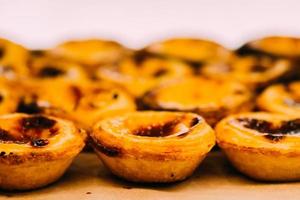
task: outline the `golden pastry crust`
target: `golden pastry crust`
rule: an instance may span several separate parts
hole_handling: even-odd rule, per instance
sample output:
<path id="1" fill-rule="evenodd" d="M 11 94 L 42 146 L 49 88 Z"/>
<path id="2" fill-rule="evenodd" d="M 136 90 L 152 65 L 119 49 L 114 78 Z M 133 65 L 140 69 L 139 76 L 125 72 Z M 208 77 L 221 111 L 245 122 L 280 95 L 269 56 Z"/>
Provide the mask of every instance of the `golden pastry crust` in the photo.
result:
<path id="1" fill-rule="evenodd" d="M 38 188 L 49 184 L 57 180 L 65 171 L 71 163 L 75 156 L 82 150 L 86 136 L 83 132 L 79 132 L 72 123 L 61 119 L 39 115 L 13 114 L 9 114 L 0 116 L 0 145 L 1 149 L 0 158 L 0 188 L 7 190 L 25 190 Z"/>
<path id="2" fill-rule="evenodd" d="M 230 60 L 233 55 L 231 51 L 220 45 L 214 42 L 208 40 L 192 38 L 174 38 L 163 41 L 154 43 L 145 48 L 145 50 L 152 53 L 166 56 L 181 59 L 195 64 L 197 63 L 200 65 L 204 63 L 218 61 L 226 61 Z"/>
<path id="3" fill-rule="evenodd" d="M 300 81 L 296 81 L 288 84 L 279 84 L 270 86 L 264 90 L 260 96 L 258 97 L 257 102 L 258 108 L 265 111 L 284 114 L 300 116 Z"/>
<path id="4" fill-rule="evenodd" d="M 102 120 L 96 124 L 91 135 L 93 146 L 97 154 L 107 167 L 116 175 L 130 181 L 139 182 L 172 182 L 182 180 L 191 175 L 195 169 L 215 144 L 215 136 L 213 130 L 205 123 L 204 119 L 195 114 L 189 113 L 163 112 L 136 112 Z"/>
<path id="5" fill-rule="evenodd" d="M 68 41 L 61 44 L 54 48 L 51 52 L 54 56 L 57 56 L 63 58 L 72 60 L 86 66 L 91 67 L 93 70 L 95 66 L 111 64 L 116 62 L 124 56 L 128 54 L 128 50 L 120 44 L 116 42 L 107 40 L 95 39 L 87 39 L 85 40 L 78 40 Z"/>
<path id="6" fill-rule="evenodd" d="M 27 64 L 29 57 L 28 51 L 23 47 L 20 45 L 4 39 L 0 38 L 0 76 L 10 79 L 14 79 L 26 76 L 28 75 L 29 71 L 27 67 Z"/>
<path id="7" fill-rule="evenodd" d="M 265 181 L 285 181 L 300 180 L 300 147 L 299 143 L 300 139 L 299 135 L 300 125 L 300 118 L 285 115 L 266 113 L 247 113 L 230 116 L 221 121 L 216 127 L 217 141 L 218 144 L 225 153 L 231 162 L 239 171 L 252 178 Z"/>
<path id="8" fill-rule="evenodd" d="M 177 80 L 167 84 L 162 85 L 147 93 L 142 99 L 142 101 L 146 108 L 157 110 L 187 111 L 197 113 L 204 117 L 209 124 L 213 125 L 226 116 L 232 113 L 236 113 L 251 110 L 253 106 L 251 102 L 252 98 L 251 92 L 243 85 L 237 82 L 208 79 L 196 77 L 188 78 Z"/>
<path id="9" fill-rule="evenodd" d="M 193 72 L 188 65 L 182 62 L 176 60 L 154 56 L 138 52 L 133 56 L 129 57 L 122 60 L 115 66 L 110 68 L 100 68 L 97 73 L 97 75 L 100 79 L 117 84 L 123 87 L 131 94 L 135 97 L 139 97 L 159 84 L 164 83 L 177 78 L 191 76 Z"/>
<path id="10" fill-rule="evenodd" d="M 231 80 L 235 80 L 243 83 L 253 89 L 258 89 L 266 86 L 274 82 L 287 79 L 293 76 L 294 72 L 294 68 L 293 64 L 289 60 L 283 59 L 274 59 L 267 57 L 260 57 L 248 56 L 246 57 L 237 57 L 229 62 L 227 63 L 216 63 L 204 66 L 201 69 L 201 74 L 207 77 L 216 79 Z"/>
<path id="11" fill-rule="evenodd" d="M 239 49 L 238 48 L 237 53 L 240 55 L 250 55 L 261 56 L 280 57 L 291 58 L 291 59 L 300 57 L 300 38 L 287 37 L 283 36 L 269 36 L 271 37 L 267 37 L 260 39 L 252 41 L 244 45 Z"/>

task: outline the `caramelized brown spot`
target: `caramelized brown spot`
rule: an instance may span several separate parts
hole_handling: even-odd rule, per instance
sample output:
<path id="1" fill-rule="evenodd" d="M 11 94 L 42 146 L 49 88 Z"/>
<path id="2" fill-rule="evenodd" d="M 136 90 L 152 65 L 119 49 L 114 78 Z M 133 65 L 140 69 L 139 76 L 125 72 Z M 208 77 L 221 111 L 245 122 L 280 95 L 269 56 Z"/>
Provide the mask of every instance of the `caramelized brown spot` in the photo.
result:
<path id="1" fill-rule="evenodd" d="M 116 93 L 113 94 L 113 99 L 116 99 L 120 96 Z"/>
<path id="2" fill-rule="evenodd" d="M 251 69 L 252 72 L 265 72 L 268 68 L 265 67 L 261 65 L 253 65 Z"/>
<path id="3" fill-rule="evenodd" d="M 1 47 L 0 48 L 0 60 L 3 56 L 4 58 L 5 50 L 5 49 Z"/>
<path id="4" fill-rule="evenodd" d="M 268 121 L 264 120 L 255 119 L 247 118 L 239 118 L 238 120 L 244 127 L 258 131 L 260 133 L 264 133 L 266 138 L 276 142 L 277 141 L 281 140 L 284 136 L 289 135 L 291 135 L 300 134 L 300 119 L 298 119 L 287 121 L 283 121 L 279 124 L 281 125 L 276 125 Z"/>
<path id="5" fill-rule="evenodd" d="M 35 115 L 37 116 L 27 117 L 22 119 L 21 122 L 21 126 L 24 130 L 35 129 L 48 129 L 52 127 L 56 124 L 56 121 L 40 115 Z"/>
<path id="6" fill-rule="evenodd" d="M 0 140 L 3 141 L 14 141 L 15 139 L 16 138 L 12 137 L 12 135 L 7 131 L 1 128 L 0 129 Z"/>
<path id="7" fill-rule="evenodd" d="M 158 70 L 152 75 L 155 77 L 160 77 L 168 73 L 168 70 L 163 68 L 162 68 Z"/>
<path id="8" fill-rule="evenodd" d="M 54 66 L 46 66 L 44 67 L 39 71 L 38 76 L 43 78 L 50 77 L 56 77 L 61 75 L 65 73 L 64 71 Z"/>
<path id="9" fill-rule="evenodd" d="M 173 132 L 174 127 L 179 123 L 178 120 L 172 120 L 174 121 L 170 121 L 163 124 L 150 125 L 146 127 L 140 127 L 139 129 L 135 130 L 132 132 L 134 135 L 152 137 L 165 137 L 171 135 Z"/>
<path id="10" fill-rule="evenodd" d="M 74 97 L 74 110 L 77 108 L 83 96 L 82 92 L 79 87 L 75 86 L 71 86 L 70 88 L 72 93 Z"/>
<path id="11" fill-rule="evenodd" d="M 0 94 L 0 104 L 4 99 L 3 95 Z"/>
<path id="12" fill-rule="evenodd" d="M 35 139 L 33 140 L 32 140 L 30 144 L 32 145 L 30 146 L 37 147 L 41 147 L 45 146 L 49 144 L 49 141 L 46 139 Z"/>
<path id="13" fill-rule="evenodd" d="M 31 114 L 43 113 L 43 109 L 40 107 L 39 106 L 37 102 L 37 97 L 32 97 L 29 101 L 27 100 L 23 97 L 22 97 L 19 102 L 17 107 L 16 112 Z"/>
<path id="14" fill-rule="evenodd" d="M 194 127 L 196 125 L 200 122 L 199 118 L 196 117 L 192 119 L 190 123 L 190 127 Z"/>
<path id="15" fill-rule="evenodd" d="M 251 47 L 252 46 L 246 44 L 246 45 L 243 46 L 239 48 L 236 52 L 239 56 L 249 56 L 264 57 L 268 57 L 272 59 L 275 59 L 280 58 L 278 56 L 264 51 L 262 50 L 255 49 Z"/>

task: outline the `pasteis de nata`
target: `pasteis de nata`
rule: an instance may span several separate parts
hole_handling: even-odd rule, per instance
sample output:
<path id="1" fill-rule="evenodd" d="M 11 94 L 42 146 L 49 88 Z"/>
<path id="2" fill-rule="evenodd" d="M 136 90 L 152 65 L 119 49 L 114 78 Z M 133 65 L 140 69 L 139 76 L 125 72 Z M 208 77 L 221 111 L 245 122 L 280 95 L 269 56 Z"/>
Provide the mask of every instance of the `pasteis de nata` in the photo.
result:
<path id="1" fill-rule="evenodd" d="M 0 76 L 10 79 L 16 79 L 27 76 L 29 74 L 29 70 L 28 69 L 27 64 L 29 57 L 28 51 L 23 47 L 20 45 L 4 39 L 0 38 Z"/>
<path id="2" fill-rule="evenodd" d="M 296 81 L 288 84 L 278 84 L 270 86 L 264 90 L 261 94 L 257 99 L 257 105 L 260 110 L 276 113 L 286 114 L 291 115 L 300 116 L 300 81 Z"/>
<path id="3" fill-rule="evenodd" d="M 227 62 L 232 58 L 233 54 L 231 51 L 220 45 L 214 42 L 208 40 L 193 38 L 173 38 L 166 40 L 162 41 L 151 44 L 145 48 L 145 51 L 162 56 L 171 57 L 183 60 L 191 64 L 192 66 L 197 68 L 206 63 L 220 61 Z"/>
<path id="4" fill-rule="evenodd" d="M 99 79 L 107 81 L 113 83 L 117 84 L 124 88 L 131 94 L 137 98 L 141 96 L 148 91 L 152 89 L 159 84 L 167 82 L 174 79 L 191 76 L 193 72 L 188 65 L 180 61 L 172 59 L 158 57 L 141 52 L 137 52 L 133 56 L 123 59 L 113 67 L 107 67 L 99 68 L 97 75 Z"/>
<path id="5" fill-rule="evenodd" d="M 292 59 L 299 58 L 300 56 L 300 38 L 291 37 L 279 36 L 270 36 L 272 37 L 267 37 L 255 40 L 247 43 L 237 50 L 237 54 L 244 56 L 250 55 L 259 56 L 277 57 L 282 57 Z"/>
<path id="6" fill-rule="evenodd" d="M 254 179 L 266 181 L 292 181 L 300 179 L 300 136 L 300 117 L 279 114 L 263 113 L 257 113 L 249 113 L 230 116 L 221 121 L 216 127 L 217 142 L 219 147 L 223 150 L 230 161 L 240 172 Z"/>
<path id="7" fill-rule="evenodd" d="M 203 66 L 201 69 L 201 73 L 206 77 L 216 79 L 231 80 L 235 80 L 243 83 L 249 87 L 253 89 L 260 89 L 265 87 L 269 85 L 274 82 L 278 82 L 284 80 L 286 80 L 294 76 L 294 67 L 293 63 L 286 59 L 273 59 L 269 57 L 262 57 L 249 56 L 245 57 L 237 57 L 226 63 L 215 63 Z"/>
<path id="8" fill-rule="evenodd" d="M 180 111 L 193 112 L 199 114 L 204 117 L 207 122 L 211 125 L 213 125 L 221 119 L 229 114 L 251 110 L 253 106 L 251 102 L 252 98 L 252 93 L 242 84 L 238 82 L 208 79 L 196 77 L 177 80 L 160 86 L 150 91 L 142 98 L 142 102 L 147 109 L 159 110 Z"/>
<path id="9" fill-rule="evenodd" d="M 202 118 L 198 115 L 190 113 L 166 112 L 156 112 L 150 111 L 148 112 L 135 112 L 104 119 L 96 124 L 91 134 L 92 144 L 98 156 L 109 170 L 114 174 L 130 181 L 139 182 L 172 182 L 185 179 L 190 176 L 202 160 L 215 144 L 215 136 L 213 131 Z"/>
<path id="10" fill-rule="evenodd" d="M 57 46 L 50 51 L 53 56 L 57 57 L 71 60 L 83 65 L 87 67 L 91 72 L 99 66 L 102 65 L 108 65 L 116 62 L 128 54 L 129 50 L 117 42 L 99 39 L 87 39 L 85 40 L 77 40 L 67 41 Z"/>
<path id="11" fill-rule="evenodd" d="M 85 134 L 81 132 L 70 122 L 64 120 L 42 115 L 10 114 L 0 116 L 0 188 L 7 190 L 26 190 L 40 188 L 53 182 L 60 178 L 69 166 L 75 157 L 82 149 L 85 143 Z"/>
<path id="12" fill-rule="evenodd" d="M 118 115 L 129 112 L 135 111 L 136 107 L 134 99 L 122 89 L 106 83 L 102 82 L 88 85 L 84 87 L 77 87 L 78 91 L 78 95 L 74 107 L 71 112 L 71 119 L 75 121 L 78 125 L 86 129 L 90 129 L 94 124 L 96 122 L 102 119 L 113 116 Z"/>

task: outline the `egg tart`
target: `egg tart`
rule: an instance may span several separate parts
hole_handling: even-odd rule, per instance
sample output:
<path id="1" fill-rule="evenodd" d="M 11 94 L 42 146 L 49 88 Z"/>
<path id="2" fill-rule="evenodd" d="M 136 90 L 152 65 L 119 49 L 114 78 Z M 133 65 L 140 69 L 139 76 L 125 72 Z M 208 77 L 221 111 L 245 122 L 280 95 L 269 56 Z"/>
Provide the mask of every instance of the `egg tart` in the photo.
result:
<path id="1" fill-rule="evenodd" d="M 295 116 L 283 115 L 279 114 L 263 113 L 249 113 L 230 116 L 219 123 L 216 128 L 217 142 L 228 158 L 234 167 L 244 174 L 254 179 L 266 181 L 289 181 L 300 180 L 300 136 L 300 118 Z"/>
<path id="2" fill-rule="evenodd" d="M 135 55 L 121 60 L 119 63 L 114 66 L 110 67 L 100 68 L 97 73 L 97 77 L 102 80 L 117 84 L 124 88 L 131 94 L 135 97 L 139 97 L 156 86 L 163 82 L 166 82 L 180 77 L 184 77 L 191 76 L 193 72 L 188 65 L 184 63 L 177 60 L 165 58 L 158 57 L 138 52 Z"/>
<path id="3" fill-rule="evenodd" d="M 247 87 L 240 83 L 232 81 L 226 81 L 194 77 L 192 78 L 187 78 L 174 81 L 160 86 L 145 94 L 142 100 L 143 103 L 146 108 L 156 110 L 162 110 L 192 112 L 197 113 L 204 117 L 209 124 L 213 125 L 224 117 L 232 113 L 236 113 L 250 110 L 253 106 L 251 102 L 252 98 L 252 94 Z"/>
<path id="4" fill-rule="evenodd" d="M 7 40 L 3 39 L 0 38 L 0 76 L 3 77 L 10 79 L 14 79 L 26 76 L 28 75 L 28 69 L 26 65 L 29 57 L 28 52 L 25 48 L 17 44 Z"/>
<path id="5" fill-rule="evenodd" d="M 60 79 L 53 81 L 42 81 L 34 79 L 30 79 L 32 80 L 23 81 L 19 93 L 19 98 L 17 106 L 15 109 L 15 112 L 31 114 L 45 114 L 63 118 L 70 118 L 70 113 L 75 107 L 77 102 L 81 95 L 80 91 L 79 86 L 71 82 L 65 81 Z"/>
<path id="6" fill-rule="evenodd" d="M 73 62 L 65 60 L 59 59 L 54 58 L 50 56 L 36 56 L 31 59 L 31 61 L 29 65 L 31 74 L 31 77 L 39 80 L 40 81 L 46 80 L 47 81 L 51 81 L 51 82 L 57 79 L 62 79 L 80 84 L 83 84 L 89 81 L 89 77 L 86 71 L 79 65 Z"/>
<path id="7" fill-rule="evenodd" d="M 294 82 L 287 84 L 278 84 L 270 86 L 264 90 L 257 100 L 257 104 L 259 109 L 270 112 L 285 114 L 300 116 L 300 81 L 296 81 L 298 82 Z"/>
<path id="8" fill-rule="evenodd" d="M 249 87 L 253 89 L 260 89 L 265 87 L 272 83 L 286 80 L 290 79 L 293 75 L 294 67 L 290 61 L 285 59 L 274 59 L 267 57 L 259 57 L 250 56 L 246 57 L 238 57 L 226 63 L 215 63 L 204 66 L 201 69 L 201 74 L 207 77 L 215 79 L 231 80 L 235 80 L 243 83 Z"/>
<path id="9" fill-rule="evenodd" d="M 117 42 L 99 39 L 87 39 L 85 40 L 78 40 L 68 41 L 61 44 L 56 47 L 52 50 L 51 49 L 51 54 L 58 57 L 71 60 L 83 65 L 87 67 L 92 74 L 96 66 L 103 65 L 111 64 L 116 62 L 127 54 L 129 50 Z"/>
<path id="10" fill-rule="evenodd" d="M 283 57 L 292 59 L 300 57 L 300 38 L 287 37 L 281 36 L 270 36 L 272 37 L 267 37 L 249 42 L 237 50 L 237 54 L 241 56 L 245 56 L 249 55 L 260 56 L 277 57 Z"/>
<path id="11" fill-rule="evenodd" d="M 197 68 L 206 63 L 218 61 L 222 61 L 226 62 L 226 61 L 230 60 L 233 55 L 231 51 L 220 45 L 214 42 L 208 40 L 192 38 L 174 38 L 154 43 L 145 48 L 146 51 L 151 53 L 180 59 L 185 61 L 191 64 L 192 66 Z"/>
<path id="12" fill-rule="evenodd" d="M 88 130 L 93 126 L 95 122 L 108 117 L 122 114 L 128 112 L 133 112 L 136 108 L 134 99 L 126 92 L 122 89 L 109 84 L 103 83 L 98 83 L 96 84 L 91 84 L 84 87 L 78 87 L 78 97 L 76 101 L 73 109 L 71 112 L 71 117 L 79 126 Z"/>
<path id="13" fill-rule="evenodd" d="M 1 115 L 0 118 L 0 188 L 7 190 L 26 190 L 39 188 L 47 185 L 55 181 L 60 178 L 69 166 L 74 158 L 83 148 L 85 139 L 85 135 L 77 129 L 75 127 L 72 123 L 61 119 L 39 115 L 13 114 Z"/>
<path id="14" fill-rule="evenodd" d="M 105 165 L 110 169 L 112 173 L 127 180 L 137 182 L 171 182 L 183 180 L 190 176 L 202 160 L 215 144 L 215 136 L 213 131 L 199 115 L 188 113 L 146 111 L 148 112 L 136 112 L 105 119 L 97 123 L 94 127 L 91 137 L 95 151 Z"/>

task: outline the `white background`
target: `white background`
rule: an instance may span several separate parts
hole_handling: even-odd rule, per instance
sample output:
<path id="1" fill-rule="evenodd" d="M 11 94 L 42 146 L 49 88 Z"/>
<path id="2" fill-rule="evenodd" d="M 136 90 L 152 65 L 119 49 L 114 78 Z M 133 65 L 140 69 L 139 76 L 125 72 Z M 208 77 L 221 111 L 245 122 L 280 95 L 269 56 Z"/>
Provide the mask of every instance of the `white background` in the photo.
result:
<path id="1" fill-rule="evenodd" d="M 131 47 L 140 47 L 152 41 L 170 36 L 194 36 L 208 38 L 218 41 L 229 47 L 237 47 L 245 40 L 269 34 L 282 34 L 300 36 L 300 1 L 294 0 L 222 0 L 150 0 L 146 1 L 140 0 L 62 0 L 0 0 L 0 37 L 11 39 L 33 48 L 41 48 L 50 47 L 63 40 L 84 37 L 100 37 L 116 39 Z"/>

